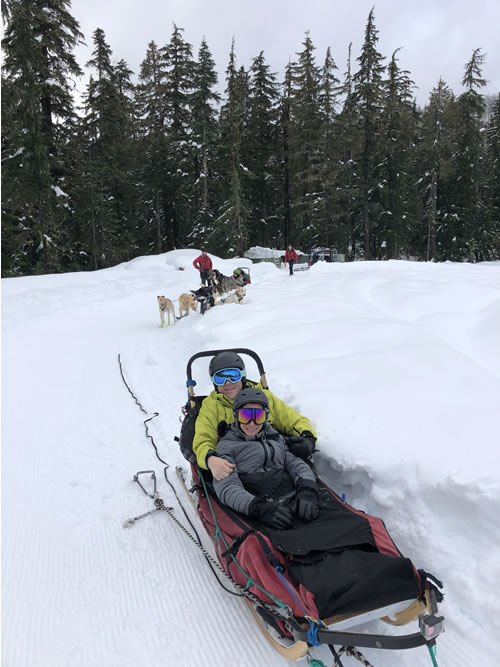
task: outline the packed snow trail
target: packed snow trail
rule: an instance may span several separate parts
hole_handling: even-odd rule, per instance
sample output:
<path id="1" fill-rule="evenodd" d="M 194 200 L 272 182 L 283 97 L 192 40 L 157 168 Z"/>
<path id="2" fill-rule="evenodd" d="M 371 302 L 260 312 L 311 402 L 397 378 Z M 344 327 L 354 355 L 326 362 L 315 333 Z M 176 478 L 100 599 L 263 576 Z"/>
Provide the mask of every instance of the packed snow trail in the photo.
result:
<path id="1" fill-rule="evenodd" d="M 2 470 L 3 666 L 8 667 L 135 667 L 139 665 L 286 665 L 266 642 L 242 602 L 224 593 L 214 580 L 203 557 L 165 513 L 157 512 L 124 531 L 123 521 L 153 508 L 132 479 L 137 470 L 156 469 L 160 495 L 182 522 L 184 518 L 162 476 L 162 467 L 144 433 L 144 416 L 122 383 L 117 358 L 120 353 L 126 380 L 149 414 L 160 413 L 149 425 L 161 457 L 171 464 L 170 481 L 175 484 L 174 465 L 186 466 L 173 439 L 179 432 L 180 407 L 186 402 L 185 375 L 187 359 L 199 350 L 241 346 L 253 348 L 262 357 L 273 392 L 314 420 L 319 436 L 318 471 L 354 505 L 383 517 L 399 548 L 421 566 L 445 580 L 447 630 L 438 643 L 438 664 L 496 666 L 500 652 L 498 620 L 500 613 L 494 582 L 499 580 L 500 500 L 498 466 L 500 365 L 495 343 L 500 326 L 500 265 L 419 265 L 397 262 L 322 267 L 291 277 L 269 265 L 254 265 L 246 305 L 226 305 L 160 330 L 156 294 L 172 297 L 197 286 L 197 276 L 189 267 L 194 251 L 178 251 L 91 273 L 3 280 L 3 463 Z M 417 667 L 431 664 L 425 648 L 399 653 L 362 651 L 374 665 Z M 199 395 L 211 390 L 203 361 L 193 368 Z M 216 262 L 226 275 L 240 260 Z M 314 654 L 331 664 L 325 648 Z M 358 662 L 345 658 L 346 667 Z"/>

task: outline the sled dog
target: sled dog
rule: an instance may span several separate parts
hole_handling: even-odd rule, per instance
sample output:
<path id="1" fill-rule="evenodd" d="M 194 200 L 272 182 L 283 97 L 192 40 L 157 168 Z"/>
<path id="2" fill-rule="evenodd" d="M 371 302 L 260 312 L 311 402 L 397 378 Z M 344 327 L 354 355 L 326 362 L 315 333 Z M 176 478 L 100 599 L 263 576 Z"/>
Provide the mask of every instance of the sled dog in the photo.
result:
<path id="1" fill-rule="evenodd" d="M 195 300 L 200 303 L 200 312 L 203 316 L 207 310 L 214 305 L 214 299 L 213 294 L 212 287 L 208 286 L 203 286 L 196 290 L 190 290 Z"/>
<path id="2" fill-rule="evenodd" d="M 196 302 L 192 294 L 183 293 L 179 297 L 179 317 L 183 318 L 184 314 L 189 316 L 189 309 L 196 311 Z"/>
<path id="3" fill-rule="evenodd" d="M 172 314 L 174 324 L 176 321 L 175 310 L 172 301 L 164 296 L 157 296 L 157 299 L 160 313 L 161 323 L 161 327 L 165 326 L 164 325 L 165 312 L 167 312 L 168 320 L 168 326 L 170 326 L 170 315 Z"/>
<path id="4" fill-rule="evenodd" d="M 241 285 L 243 279 L 236 279 L 231 276 L 225 276 L 219 270 L 214 269 L 208 273 L 208 283 L 212 288 L 215 296 L 224 294 L 233 290 Z"/>
<path id="5" fill-rule="evenodd" d="M 246 294 L 246 288 L 242 287 L 238 287 L 234 292 L 227 297 L 216 301 L 215 306 L 233 303 L 241 304 Z"/>

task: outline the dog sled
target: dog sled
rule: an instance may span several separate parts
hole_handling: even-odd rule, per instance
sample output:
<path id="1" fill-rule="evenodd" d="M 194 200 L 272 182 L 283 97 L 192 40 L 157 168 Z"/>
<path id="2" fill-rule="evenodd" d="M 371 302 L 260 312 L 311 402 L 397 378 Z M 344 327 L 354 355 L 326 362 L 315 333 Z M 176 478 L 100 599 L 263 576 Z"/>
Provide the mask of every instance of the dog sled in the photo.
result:
<path id="1" fill-rule="evenodd" d="M 193 354 L 187 365 L 188 400 L 178 442 L 184 458 L 189 462 L 192 482 L 189 490 L 185 474 L 179 475 L 204 527 L 214 544 L 219 565 L 241 595 L 267 639 L 286 660 L 295 661 L 307 655 L 314 646 L 327 645 L 337 665 L 341 666 L 340 656 L 345 653 L 369 665 L 359 650 L 363 648 L 398 650 L 427 646 L 434 665 L 436 640 L 444 628 L 444 618 L 439 614 L 438 603 L 442 601 L 441 582 L 423 570 L 417 570 L 411 561 L 402 555 L 388 533 L 382 520 L 352 507 L 318 477 L 321 517 L 327 516 L 312 529 L 319 531 L 319 541 L 325 545 L 323 550 L 308 551 L 308 535 L 311 525 L 280 531 L 262 525 L 244 515 L 238 514 L 220 502 L 213 489 L 211 473 L 198 467 L 192 448 L 196 418 L 205 396 L 195 396 L 191 365 L 198 359 L 215 355 L 223 350 L 212 350 Z M 356 632 L 356 627 L 380 619 L 390 625 L 405 625 L 414 621 L 415 629 L 409 634 Z M 253 350 L 237 348 L 230 351 L 250 356 L 256 362 L 262 387 L 268 388 L 264 367 L 258 355 Z"/>

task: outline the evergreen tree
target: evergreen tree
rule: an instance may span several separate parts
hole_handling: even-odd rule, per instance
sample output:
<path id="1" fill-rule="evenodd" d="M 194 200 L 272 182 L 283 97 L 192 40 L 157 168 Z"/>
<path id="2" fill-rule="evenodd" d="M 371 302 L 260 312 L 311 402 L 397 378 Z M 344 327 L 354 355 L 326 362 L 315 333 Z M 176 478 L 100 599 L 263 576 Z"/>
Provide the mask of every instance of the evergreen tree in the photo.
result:
<path id="1" fill-rule="evenodd" d="M 451 158 L 454 148 L 454 131 L 455 121 L 454 117 L 455 103 L 453 94 L 445 82 L 440 78 L 437 86 L 433 88 L 428 104 L 424 110 L 423 117 L 423 129 L 421 149 L 421 162 L 424 173 L 421 178 L 423 186 L 423 192 L 426 227 L 425 242 L 422 246 L 423 254 L 428 261 L 435 259 L 437 255 L 446 256 L 446 249 L 442 248 L 438 253 L 437 240 L 437 231 L 450 210 L 447 201 L 447 189 L 449 197 L 450 180 L 454 172 L 451 162 Z"/>
<path id="2" fill-rule="evenodd" d="M 263 51 L 253 60 L 250 70 L 249 111 L 245 134 L 245 145 L 246 165 L 254 178 L 248 180 L 246 188 L 250 210 L 249 233 L 249 245 L 274 245 L 279 236 L 278 221 L 276 214 L 279 204 L 278 192 L 279 182 L 278 141 L 278 111 L 277 104 L 279 96 L 275 75 L 269 72 L 269 66 L 265 61 Z"/>
<path id="3" fill-rule="evenodd" d="M 191 123 L 192 133 L 195 183 L 194 181 L 193 196 L 194 222 L 192 230 L 189 234 L 189 244 L 198 247 L 204 247 L 206 238 L 214 231 L 214 216 L 217 205 L 217 194 L 218 178 L 216 162 L 216 147 L 218 140 L 218 129 L 216 107 L 220 101 L 220 96 L 214 89 L 218 81 L 215 64 L 205 39 L 201 43 L 194 71 L 192 102 L 192 119 Z"/>
<path id="4" fill-rule="evenodd" d="M 193 155 L 194 147 L 191 138 L 191 97 L 194 84 L 195 66 L 192 57 L 192 46 L 183 39 L 183 30 L 174 24 L 171 40 L 162 50 L 163 62 L 167 74 L 164 98 L 167 143 L 166 154 L 166 175 L 165 192 L 167 196 L 166 205 L 167 248 L 176 248 L 186 245 L 194 213 L 194 208 L 191 194 L 195 180 Z"/>
<path id="5" fill-rule="evenodd" d="M 286 247 L 291 236 L 291 177 L 290 154 L 290 127 L 291 83 L 292 79 L 291 68 L 291 63 L 288 63 L 285 72 L 285 79 L 283 85 L 283 92 L 279 108 L 280 146 L 281 144 L 280 160 L 282 167 L 282 199 L 281 208 L 282 230 L 278 237 L 277 245 L 281 247 Z"/>
<path id="6" fill-rule="evenodd" d="M 132 257 L 134 246 L 131 239 L 133 205 L 129 200 L 132 184 L 131 172 L 132 146 L 130 106 L 124 104 L 123 91 L 130 88 L 128 68 L 122 64 L 118 75 L 111 63 L 111 51 L 102 29 L 97 28 L 93 34 L 94 48 L 91 58 L 87 64 L 96 71 L 97 78 L 90 77 L 84 101 L 85 114 L 82 120 L 83 163 L 81 183 L 77 193 L 79 226 L 82 230 L 87 252 L 90 258 L 89 268 L 98 269 Z"/>
<path id="7" fill-rule="evenodd" d="M 338 100 L 341 88 L 339 80 L 336 76 L 337 67 L 331 53 L 330 47 L 328 47 L 323 67 L 321 73 L 319 98 L 322 121 L 323 162 L 322 169 L 322 176 L 324 196 L 323 209 L 320 216 L 321 230 L 320 244 L 325 246 L 336 245 L 342 240 L 338 223 L 338 211 L 336 207 L 336 194 L 339 159 L 337 148 L 336 125 Z"/>
<path id="8" fill-rule="evenodd" d="M 225 93 L 226 101 L 221 110 L 220 170 L 222 177 L 223 192 L 226 193 L 226 197 L 218 212 L 215 227 L 208 240 L 209 247 L 222 255 L 231 253 L 241 256 L 248 246 L 248 227 L 249 211 L 244 189 L 244 179 L 248 178 L 248 169 L 242 162 L 242 137 L 247 118 L 248 98 L 248 76 L 244 68 L 236 69 L 236 58 L 233 38 L 226 75 L 226 88 Z"/>
<path id="9" fill-rule="evenodd" d="M 139 183 L 138 219 L 141 231 L 140 236 L 140 246 L 143 252 L 154 251 L 161 254 L 166 248 L 167 185 L 166 164 L 167 141 L 165 131 L 166 126 L 164 99 L 167 73 L 160 50 L 153 40 L 149 45 L 140 69 L 139 80 L 135 93 L 135 105 L 138 122 L 138 154 L 141 167 L 138 171 Z"/>
<path id="10" fill-rule="evenodd" d="M 387 69 L 388 75 L 382 121 L 383 133 L 383 160 L 379 170 L 381 190 L 380 195 L 381 211 L 377 227 L 377 236 L 379 240 L 376 244 L 380 257 L 391 259 L 398 258 L 407 251 L 411 228 L 416 223 L 412 216 L 414 209 L 411 166 L 414 150 L 413 138 L 415 119 L 412 102 L 412 91 L 415 83 L 409 78 L 409 71 L 399 69 L 397 55 L 399 48 L 393 54 Z"/>
<path id="11" fill-rule="evenodd" d="M 291 64 L 290 131 L 289 141 L 290 149 L 291 187 L 291 207 L 293 218 L 291 226 L 291 238 L 286 240 L 296 245 L 310 246 L 318 242 L 321 235 L 321 215 L 324 205 L 323 160 L 324 152 L 322 120 L 319 96 L 320 92 L 321 72 L 316 63 L 314 53 L 315 48 L 307 32 L 302 51 L 298 54 L 298 61 Z"/>
<path id="12" fill-rule="evenodd" d="M 2 45 L 5 54 L 2 75 L 2 142 L 3 164 L 2 174 L 4 243 L 2 249 L 2 268 L 4 275 L 62 271 L 71 261 L 69 234 L 66 224 L 69 217 L 66 166 L 68 136 L 74 115 L 71 89 L 73 78 L 82 74 L 72 52 L 82 38 L 78 24 L 68 11 L 69 0 L 12 0 L 3 8 L 3 14 L 8 20 Z"/>
<path id="13" fill-rule="evenodd" d="M 482 241 L 483 254 L 485 259 L 494 260 L 500 259 L 500 94 L 496 96 L 491 106 L 491 114 L 486 133 L 486 144 L 485 167 L 487 190 L 487 220 L 484 229 L 484 237 Z"/>
<path id="14" fill-rule="evenodd" d="M 447 221 L 444 232 L 448 236 L 447 257 L 454 260 L 466 259 L 479 261 L 485 257 L 484 243 L 486 218 L 485 201 L 484 143 L 482 133 L 484 126 L 485 101 L 479 90 L 486 85 L 486 81 L 482 76 L 482 65 L 485 58 L 480 49 L 475 49 L 470 60 L 466 65 L 462 84 L 467 90 L 457 98 L 458 123 L 457 148 L 453 158 L 453 163 L 457 173 L 454 212 Z"/>
<path id="15" fill-rule="evenodd" d="M 358 58 L 359 70 L 353 77 L 355 103 L 358 110 L 361 141 L 361 149 L 357 159 L 360 171 L 361 222 L 364 239 L 364 256 L 367 260 L 376 257 L 377 253 L 375 232 L 374 228 L 382 210 L 380 199 L 380 168 L 383 150 L 382 133 L 382 111 L 384 96 L 384 85 L 382 77 L 385 69 L 382 63 L 384 59 L 377 50 L 378 32 L 375 27 L 373 8 L 369 14 L 365 32 L 365 37 L 360 57 Z"/>
<path id="16" fill-rule="evenodd" d="M 340 92 L 344 99 L 343 106 L 336 120 L 335 127 L 335 152 L 338 163 L 337 167 L 335 193 L 337 215 L 336 220 L 336 242 L 340 251 L 353 260 L 356 256 L 356 251 L 361 238 L 361 231 L 359 223 L 361 216 L 359 191 L 360 187 L 359 170 L 357 163 L 357 159 L 360 153 L 361 135 L 351 73 L 351 44 L 349 44 L 346 70 L 343 83 Z"/>

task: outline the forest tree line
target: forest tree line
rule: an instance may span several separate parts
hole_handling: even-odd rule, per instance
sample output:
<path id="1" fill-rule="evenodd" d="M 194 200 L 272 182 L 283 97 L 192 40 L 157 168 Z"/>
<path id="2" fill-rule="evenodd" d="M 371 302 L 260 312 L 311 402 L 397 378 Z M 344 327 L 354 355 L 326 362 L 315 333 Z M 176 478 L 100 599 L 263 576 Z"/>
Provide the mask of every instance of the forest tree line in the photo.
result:
<path id="1" fill-rule="evenodd" d="M 400 67 L 398 50 L 387 58 L 377 50 L 378 36 L 373 9 L 367 19 L 360 55 L 354 58 L 350 46 L 342 73 L 330 49 L 319 59 L 309 33 L 280 81 L 260 51 L 247 69 L 238 65 L 234 40 L 229 54 L 223 95 L 219 94 L 218 76 L 208 44 L 203 39 L 196 57 L 181 28 L 174 25 L 168 43 L 162 47 L 150 41 L 136 79 L 124 59 L 116 62 L 103 30 L 97 28 L 92 36 L 93 52 L 86 66 L 89 79 L 80 105 L 74 100 L 74 82 L 84 75 L 72 52 L 84 38 L 72 13 L 69 0 L 2 0 L 4 64 L 2 74 L 2 276 L 11 276 L 104 268 L 143 255 L 184 247 L 202 248 L 224 257 L 239 256 L 252 245 L 283 248 L 289 243 L 305 251 L 315 245 L 334 246 L 350 260 L 412 257 L 422 260 L 484 261 L 500 258 L 500 96 L 485 98 L 482 68 L 486 57 L 478 47 L 463 68 L 463 92 L 458 96 L 439 78 L 423 109 L 416 104 L 411 73 Z"/>

